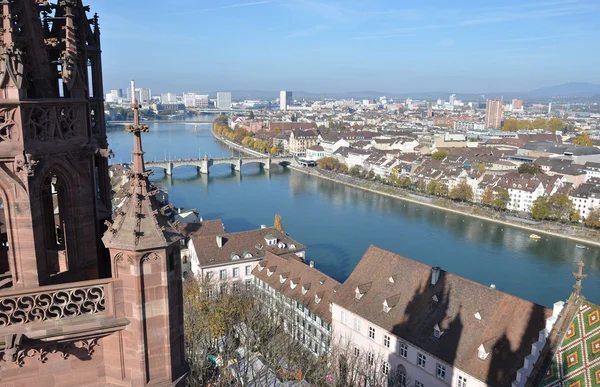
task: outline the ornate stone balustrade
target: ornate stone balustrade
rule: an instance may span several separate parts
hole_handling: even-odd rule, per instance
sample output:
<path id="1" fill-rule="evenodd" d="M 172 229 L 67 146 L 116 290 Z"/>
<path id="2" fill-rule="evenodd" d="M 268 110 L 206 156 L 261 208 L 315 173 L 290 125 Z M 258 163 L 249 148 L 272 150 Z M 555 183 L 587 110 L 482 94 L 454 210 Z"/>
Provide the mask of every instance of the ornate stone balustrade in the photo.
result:
<path id="1" fill-rule="evenodd" d="M 7 292 L 0 292 L 0 329 L 25 325 L 31 323 L 36 323 L 86 315 L 92 315 L 110 311 L 110 306 L 113 301 L 113 279 L 96 280 L 48 286 L 32 289 L 11 290 Z"/>

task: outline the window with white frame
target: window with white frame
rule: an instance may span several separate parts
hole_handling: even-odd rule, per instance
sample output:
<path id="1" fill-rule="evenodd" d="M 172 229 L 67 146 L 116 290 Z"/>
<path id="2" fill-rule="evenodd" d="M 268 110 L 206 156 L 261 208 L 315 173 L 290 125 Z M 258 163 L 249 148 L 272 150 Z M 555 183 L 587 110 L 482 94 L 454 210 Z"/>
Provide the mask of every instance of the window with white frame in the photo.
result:
<path id="1" fill-rule="evenodd" d="M 422 368 L 425 368 L 426 364 L 426 356 L 420 353 L 418 353 L 417 362 L 418 366 Z"/>
<path id="2" fill-rule="evenodd" d="M 246 265 L 245 268 L 245 275 L 248 276 L 251 274 L 252 269 L 251 265 Z"/>
<path id="3" fill-rule="evenodd" d="M 405 387 L 406 385 L 406 373 L 402 372 L 401 371 L 398 375 L 398 380 L 399 384 L 401 387 Z"/>
<path id="4" fill-rule="evenodd" d="M 211 280 L 213 278 L 213 274 L 215 274 L 211 271 L 207 271 L 206 274 L 206 278 L 207 280 Z"/>
<path id="5" fill-rule="evenodd" d="M 240 282 L 237 281 L 233 282 L 232 286 L 232 290 L 235 292 L 239 291 L 239 283 Z"/>
<path id="6" fill-rule="evenodd" d="M 446 370 L 445 366 L 439 363 L 437 363 L 436 372 L 436 376 L 440 379 L 445 380 Z"/>
<path id="7" fill-rule="evenodd" d="M 227 279 L 227 273 L 226 269 L 221 269 L 223 270 L 220 270 L 219 276 L 220 280 L 224 280 Z"/>
<path id="8" fill-rule="evenodd" d="M 360 348 L 358 346 L 354 346 L 354 356 L 358 357 L 360 354 Z"/>
<path id="9" fill-rule="evenodd" d="M 354 328 L 355 330 L 360 332 L 361 324 L 361 323 L 360 319 L 355 318 L 354 323 Z"/>
<path id="10" fill-rule="evenodd" d="M 368 352 L 367 357 L 367 361 L 368 365 L 373 366 L 374 364 L 374 354 L 372 352 Z"/>
<path id="11" fill-rule="evenodd" d="M 345 325 L 347 325 L 347 321 L 348 317 L 347 312 L 343 311 L 342 312 L 342 323 Z"/>
<path id="12" fill-rule="evenodd" d="M 385 362 L 383 362 L 382 365 L 382 373 L 387 376 L 389 373 L 389 363 Z"/>
<path id="13" fill-rule="evenodd" d="M 233 277 L 239 277 L 239 268 L 233 268 Z"/>
<path id="14" fill-rule="evenodd" d="M 390 336 L 384 334 L 383 339 L 383 344 L 386 348 L 390 348 Z"/>
<path id="15" fill-rule="evenodd" d="M 369 327 L 369 338 L 371 339 L 375 339 L 375 328 L 373 327 Z"/>
<path id="16" fill-rule="evenodd" d="M 245 285 L 246 283 L 246 291 L 249 291 L 250 290 L 252 285 L 252 281 L 250 280 L 246 280 Z"/>
<path id="17" fill-rule="evenodd" d="M 467 381 L 466 377 L 460 376 L 458 378 L 458 387 L 466 387 L 467 385 Z"/>
<path id="18" fill-rule="evenodd" d="M 400 343 L 399 348 L 399 354 L 401 357 L 406 358 L 407 356 L 407 352 L 408 348 L 407 344 L 403 343 Z"/>

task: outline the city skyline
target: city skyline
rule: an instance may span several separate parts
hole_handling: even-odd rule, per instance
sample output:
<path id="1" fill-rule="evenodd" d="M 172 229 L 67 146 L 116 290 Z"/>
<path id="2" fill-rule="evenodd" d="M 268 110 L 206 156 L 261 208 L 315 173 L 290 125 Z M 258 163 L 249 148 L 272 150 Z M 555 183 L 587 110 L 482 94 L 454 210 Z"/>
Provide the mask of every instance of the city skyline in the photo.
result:
<path id="1" fill-rule="evenodd" d="M 159 3 L 134 0 L 125 4 L 108 1 L 91 0 L 90 5 L 99 11 L 104 44 L 105 84 L 107 88 L 118 87 L 134 77 L 142 84 L 159 92 L 195 90 L 303 90 L 317 92 L 346 92 L 356 90 L 379 90 L 393 92 L 422 92 L 446 90 L 461 93 L 479 93 L 497 91 L 526 91 L 549 85 L 582 81 L 600 84 L 600 78 L 593 67 L 595 52 L 588 50 L 600 33 L 593 22 L 600 10 L 600 5 L 588 0 L 546 1 L 524 4 L 509 0 L 500 6 L 486 7 L 473 1 L 463 2 L 450 8 L 442 3 L 405 9 L 386 1 L 374 2 L 366 11 L 355 1 L 341 3 L 310 0 L 228 1 L 215 6 L 185 0 L 177 10 L 156 13 Z M 135 71 L 135 61 L 123 60 L 133 56 L 145 59 L 140 71 Z M 577 52 L 586 52 L 586 60 L 577 59 Z M 155 32 L 149 34 L 150 26 L 160 26 Z M 126 18 L 120 15 L 137 15 Z M 207 39 L 209 35 L 219 38 Z"/>

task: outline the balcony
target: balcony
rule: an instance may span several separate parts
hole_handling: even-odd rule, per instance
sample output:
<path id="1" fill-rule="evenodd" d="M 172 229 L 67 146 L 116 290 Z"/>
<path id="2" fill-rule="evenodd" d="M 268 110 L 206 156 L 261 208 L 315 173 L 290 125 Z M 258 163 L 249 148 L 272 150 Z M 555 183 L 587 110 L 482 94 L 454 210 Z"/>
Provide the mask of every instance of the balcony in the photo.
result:
<path id="1" fill-rule="evenodd" d="M 0 294 L 0 336 L 22 335 L 31 340 L 51 341 L 72 338 L 91 336 L 101 336 L 125 328 L 129 322 L 126 318 L 115 318 L 115 287 L 121 286 L 121 281 L 110 278 L 97 280 L 78 282 L 47 286 L 33 289 L 3 290 Z"/>

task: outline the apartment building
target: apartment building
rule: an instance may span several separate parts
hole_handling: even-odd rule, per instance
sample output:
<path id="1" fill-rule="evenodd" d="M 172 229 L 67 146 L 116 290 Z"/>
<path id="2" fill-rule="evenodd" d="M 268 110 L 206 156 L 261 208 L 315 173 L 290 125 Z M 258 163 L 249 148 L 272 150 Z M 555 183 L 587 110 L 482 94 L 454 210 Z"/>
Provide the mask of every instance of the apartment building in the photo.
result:
<path id="1" fill-rule="evenodd" d="M 190 269 L 194 274 L 212 282 L 218 291 L 224 291 L 229 285 L 235 290 L 243 286 L 249 289 L 252 278 L 252 271 L 259 261 L 263 259 L 268 252 L 277 255 L 291 254 L 302 262 L 305 255 L 305 246 L 299 243 L 273 227 L 240 232 L 201 236 L 192 235 L 187 245 L 189 265 Z"/>
<path id="2" fill-rule="evenodd" d="M 277 255 L 267 251 L 264 257 L 253 270 L 254 279 L 252 283 L 253 294 L 260 305 L 271 318 L 279 318 L 283 320 L 286 332 L 316 355 L 325 355 L 329 353 L 331 338 L 331 320 L 330 301 L 335 289 L 341 284 L 313 267 L 312 261 L 308 264 L 289 255 Z"/>
<path id="3" fill-rule="evenodd" d="M 385 250 L 371 246 L 347 280 L 337 289 L 332 301 L 332 342 L 344 347 L 352 346 L 350 354 L 367 353 L 367 361 L 384 375 L 394 372 L 403 375 L 403 379 L 418 387 L 447 386 L 471 387 L 488 386 L 522 386 L 530 373 L 564 305 L 561 301 L 552 310 L 499 291 L 493 286 L 486 286 Z"/>

